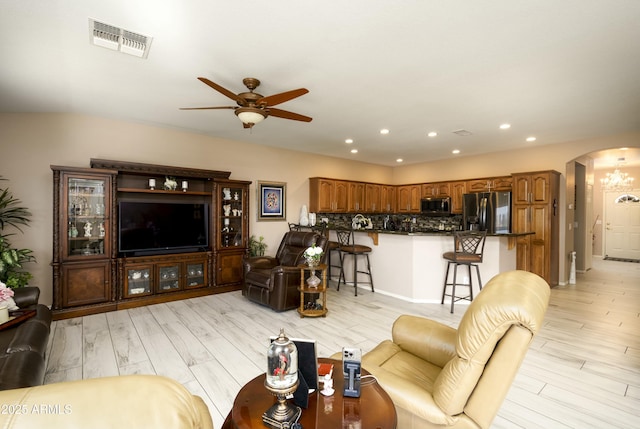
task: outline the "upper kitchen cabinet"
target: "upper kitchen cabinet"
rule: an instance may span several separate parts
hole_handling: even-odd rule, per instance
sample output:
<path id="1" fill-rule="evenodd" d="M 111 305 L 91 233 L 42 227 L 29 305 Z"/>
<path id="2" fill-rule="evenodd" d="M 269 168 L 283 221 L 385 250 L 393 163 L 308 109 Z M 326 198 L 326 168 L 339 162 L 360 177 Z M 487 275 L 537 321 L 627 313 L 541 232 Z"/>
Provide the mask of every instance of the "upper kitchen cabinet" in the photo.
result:
<path id="1" fill-rule="evenodd" d="M 348 205 L 347 212 L 360 212 L 365 210 L 365 183 L 357 182 L 347 182 L 348 196 Z"/>
<path id="2" fill-rule="evenodd" d="M 382 185 L 370 183 L 365 184 L 365 212 L 376 213 L 383 212 L 385 211 L 381 203 L 381 191 Z"/>
<path id="3" fill-rule="evenodd" d="M 420 203 L 422 192 L 421 185 L 417 184 L 415 185 L 405 185 L 396 187 L 397 200 L 396 211 L 399 213 L 416 213 L 420 212 Z"/>
<path id="4" fill-rule="evenodd" d="M 428 183 L 422 184 L 422 198 L 435 197 L 446 197 L 450 196 L 451 189 L 450 186 L 450 182 L 440 182 L 436 183 Z"/>
<path id="5" fill-rule="evenodd" d="M 491 192 L 492 191 L 512 191 L 512 176 L 502 176 L 500 177 L 494 177 L 478 179 L 475 179 L 467 181 L 467 193 Z"/>
<path id="6" fill-rule="evenodd" d="M 463 197 L 465 193 L 467 193 L 466 181 L 458 181 L 454 182 L 450 182 L 450 186 L 451 206 L 451 210 L 452 214 L 462 214 L 463 208 Z"/>
<path id="7" fill-rule="evenodd" d="M 381 211 L 385 213 L 394 213 L 396 210 L 396 187 L 391 185 L 380 185 L 380 197 Z"/>
<path id="8" fill-rule="evenodd" d="M 322 213 L 331 212 L 346 212 L 348 207 L 348 182 L 322 178 L 309 178 L 310 212 L 318 212 Z"/>
<path id="9" fill-rule="evenodd" d="M 545 204 L 549 203 L 552 196 L 551 192 L 553 189 L 551 182 L 554 178 L 547 172 L 542 172 L 538 173 L 521 173 L 513 175 L 513 204 Z"/>

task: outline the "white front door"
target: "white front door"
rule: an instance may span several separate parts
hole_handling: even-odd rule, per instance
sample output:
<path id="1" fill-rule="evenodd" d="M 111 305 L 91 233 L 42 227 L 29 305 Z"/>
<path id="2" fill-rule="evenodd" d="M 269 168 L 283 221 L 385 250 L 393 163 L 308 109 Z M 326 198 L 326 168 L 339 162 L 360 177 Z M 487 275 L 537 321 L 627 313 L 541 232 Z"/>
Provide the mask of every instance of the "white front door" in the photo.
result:
<path id="1" fill-rule="evenodd" d="M 605 257 L 615 258 L 640 260 L 640 192 L 635 192 L 626 193 L 622 192 L 604 192 L 605 242 Z"/>

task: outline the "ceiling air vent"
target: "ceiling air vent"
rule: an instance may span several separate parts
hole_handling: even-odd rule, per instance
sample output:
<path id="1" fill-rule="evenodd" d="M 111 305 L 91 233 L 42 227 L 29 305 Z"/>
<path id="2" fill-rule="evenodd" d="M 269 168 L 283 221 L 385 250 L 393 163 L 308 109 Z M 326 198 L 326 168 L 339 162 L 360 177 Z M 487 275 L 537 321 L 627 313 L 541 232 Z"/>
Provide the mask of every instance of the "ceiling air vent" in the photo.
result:
<path id="1" fill-rule="evenodd" d="M 147 58 L 152 40 L 150 37 L 126 30 L 104 23 L 89 18 L 89 31 L 90 43 L 113 50 L 132 55 L 141 58 Z"/>
<path id="2" fill-rule="evenodd" d="M 451 131 L 455 134 L 459 136 L 469 136 L 473 134 L 469 131 L 462 129 L 458 129 L 460 130 Z"/>

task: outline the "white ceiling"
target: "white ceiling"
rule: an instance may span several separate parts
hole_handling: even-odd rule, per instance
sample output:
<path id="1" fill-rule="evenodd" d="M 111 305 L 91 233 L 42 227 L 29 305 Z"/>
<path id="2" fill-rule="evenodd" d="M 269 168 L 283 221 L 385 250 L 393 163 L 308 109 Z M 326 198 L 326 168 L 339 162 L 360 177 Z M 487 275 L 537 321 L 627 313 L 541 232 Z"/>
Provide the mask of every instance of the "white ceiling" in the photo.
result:
<path id="1" fill-rule="evenodd" d="M 238 140 L 393 166 L 399 157 L 410 163 L 450 158 L 452 149 L 461 149 L 461 156 L 536 145 L 543 145 L 640 130 L 640 0 L 375 0 L 261 0 L 47 0 L 1 0 L 0 7 L 0 112 L 77 112 L 169 126 L 232 140 Z M 311 124 L 271 117 L 248 131 L 230 110 L 180 111 L 178 107 L 234 105 L 233 101 L 195 79 L 201 75 L 236 93 L 243 91 L 242 78 L 255 77 L 263 82 L 256 92 L 269 95 L 303 87 L 311 92 L 277 107 L 313 117 Z M 89 44 L 88 18 L 154 37 L 148 59 L 141 59 Z M 451 132 L 462 128 L 474 135 L 463 138 Z M 498 130 L 505 121 L 513 125 L 508 131 Z M 386 137 L 378 133 L 382 127 L 392 131 Z M 527 136 L 537 136 L 537 142 L 525 142 Z M 426 137 L 429 131 L 438 131 L 436 138 Z M 343 142 L 347 137 L 355 140 L 350 146 Z M 631 163 L 636 151 L 627 152 Z M 352 147 L 360 151 L 354 155 L 349 152 Z"/>

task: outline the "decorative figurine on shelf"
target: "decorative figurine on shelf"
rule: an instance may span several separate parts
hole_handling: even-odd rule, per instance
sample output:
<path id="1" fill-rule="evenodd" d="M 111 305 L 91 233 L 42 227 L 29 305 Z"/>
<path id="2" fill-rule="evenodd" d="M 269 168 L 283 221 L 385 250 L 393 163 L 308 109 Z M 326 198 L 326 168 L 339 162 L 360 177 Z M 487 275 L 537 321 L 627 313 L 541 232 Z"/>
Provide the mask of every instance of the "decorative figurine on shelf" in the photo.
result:
<path id="1" fill-rule="evenodd" d="M 231 212 L 231 205 L 229 204 L 225 204 L 224 206 L 223 204 L 224 216 L 230 216 Z"/>
<path id="2" fill-rule="evenodd" d="M 91 222 L 86 222 L 84 226 L 84 237 L 91 237 L 93 225 L 92 226 Z"/>
<path id="3" fill-rule="evenodd" d="M 223 199 L 226 200 L 230 200 L 231 198 L 231 193 L 230 188 L 223 188 Z"/>
<path id="4" fill-rule="evenodd" d="M 233 199 L 237 201 L 239 200 L 239 196 L 238 192 L 236 192 L 234 193 L 234 197 Z"/>
<path id="5" fill-rule="evenodd" d="M 164 185 L 163 185 L 165 190 L 172 190 L 172 191 L 176 189 L 178 184 L 175 178 L 167 176 L 165 179 Z"/>
<path id="6" fill-rule="evenodd" d="M 98 227 L 100 237 L 104 237 L 105 235 L 105 231 L 104 222 L 101 222 Z"/>

